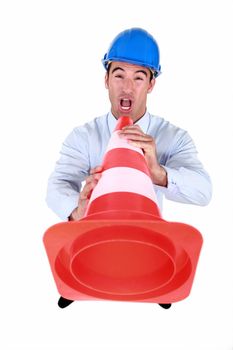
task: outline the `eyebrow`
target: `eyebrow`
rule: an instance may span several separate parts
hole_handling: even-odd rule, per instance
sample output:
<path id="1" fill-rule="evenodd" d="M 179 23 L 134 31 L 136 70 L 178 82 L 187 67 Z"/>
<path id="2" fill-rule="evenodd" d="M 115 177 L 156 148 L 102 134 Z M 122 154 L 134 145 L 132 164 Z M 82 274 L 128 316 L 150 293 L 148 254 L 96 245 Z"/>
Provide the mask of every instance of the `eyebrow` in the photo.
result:
<path id="1" fill-rule="evenodd" d="M 134 72 L 136 73 L 143 73 L 147 78 L 147 72 L 145 70 L 141 69 L 136 71 Z M 115 71 L 120 70 L 124 72 L 125 70 L 123 68 L 119 67 L 115 67 L 112 71 L 111 73 L 113 74 Z"/>
<path id="2" fill-rule="evenodd" d="M 147 78 L 147 72 L 144 70 L 138 70 L 134 73 L 143 73 Z"/>

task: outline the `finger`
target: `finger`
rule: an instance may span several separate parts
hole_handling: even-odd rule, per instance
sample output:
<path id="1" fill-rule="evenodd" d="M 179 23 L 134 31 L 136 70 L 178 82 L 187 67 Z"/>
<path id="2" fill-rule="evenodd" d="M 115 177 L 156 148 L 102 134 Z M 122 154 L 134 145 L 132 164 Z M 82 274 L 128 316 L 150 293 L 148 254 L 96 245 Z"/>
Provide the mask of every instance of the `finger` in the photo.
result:
<path id="1" fill-rule="evenodd" d="M 140 134 L 144 134 L 142 130 L 138 127 L 137 127 L 133 126 L 135 127 L 126 127 L 119 132 L 119 134 L 132 133 Z"/>
<path id="2" fill-rule="evenodd" d="M 139 141 L 149 142 L 153 142 L 153 138 L 151 136 L 144 134 L 130 133 L 126 133 L 119 136 L 125 139 Z"/>
<path id="3" fill-rule="evenodd" d="M 102 166 L 98 166 L 94 168 L 93 167 L 90 171 L 90 174 L 98 173 L 102 171 L 103 169 L 103 167 Z"/>
<path id="4" fill-rule="evenodd" d="M 133 146 L 143 149 L 145 151 L 154 151 L 155 147 L 154 144 L 151 143 L 147 141 L 133 140 L 128 140 L 128 143 Z"/>
<path id="5" fill-rule="evenodd" d="M 97 185 L 98 181 L 96 180 L 89 183 L 86 183 L 84 187 L 83 188 L 83 189 L 80 194 L 80 198 L 81 200 L 85 200 L 90 198 L 90 195 L 95 186 Z"/>
<path id="6" fill-rule="evenodd" d="M 98 181 L 101 177 L 102 173 L 95 173 L 87 177 L 85 181 L 86 181 L 87 184 L 92 182 L 93 181 Z"/>
<path id="7" fill-rule="evenodd" d="M 140 129 L 141 130 L 140 126 L 136 124 L 134 125 L 129 125 L 122 128 L 121 130 L 132 129 Z"/>
<path id="8" fill-rule="evenodd" d="M 119 137 L 122 138 L 126 138 L 139 137 L 143 137 L 144 135 L 143 133 L 139 132 L 135 132 L 135 130 L 133 131 L 126 131 L 119 134 Z"/>

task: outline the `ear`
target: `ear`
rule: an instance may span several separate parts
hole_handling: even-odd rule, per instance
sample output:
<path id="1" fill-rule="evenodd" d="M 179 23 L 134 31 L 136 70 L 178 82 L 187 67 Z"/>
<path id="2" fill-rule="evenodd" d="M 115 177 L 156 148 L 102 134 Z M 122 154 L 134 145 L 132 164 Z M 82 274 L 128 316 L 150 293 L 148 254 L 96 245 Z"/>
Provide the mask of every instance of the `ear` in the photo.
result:
<path id="1" fill-rule="evenodd" d="M 147 93 L 151 93 L 155 85 L 156 81 L 156 79 L 154 78 L 150 81 Z"/>
<path id="2" fill-rule="evenodd" d="M 109 77 L 107 73 L 105 75 L 105 88 L 108 89 L 109 87 Z"/>

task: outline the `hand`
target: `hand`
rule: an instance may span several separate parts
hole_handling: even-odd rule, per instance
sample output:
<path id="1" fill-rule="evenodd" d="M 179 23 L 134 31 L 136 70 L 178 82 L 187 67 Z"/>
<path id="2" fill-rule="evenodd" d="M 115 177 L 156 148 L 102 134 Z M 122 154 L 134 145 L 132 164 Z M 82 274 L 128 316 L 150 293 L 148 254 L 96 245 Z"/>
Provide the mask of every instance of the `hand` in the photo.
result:
<path id="1" fill-rule="evenodd" d="M 81 219 L 84 215 L 92 192 L 94 188 L 97 184 L 101 176 L 101 171 L 102 173 L 103 168 L 102 166 L 98 166 L 90 170 L 90 175 L 86 178 L 86 182 L 80 194 L 78 203 L 78 207 L 74 209 L 69 218 L 70 221 L 77 220 Z"/>
<path id="2" fill-rule="evenodd" d="M 137 125 L 133 125 L 131 126 L 126 126 L 119 132 L 119 136 L 127 139 L 129 144 L 133 145 L 133 146 L 141 148 L 144 154 L 145 158 L 151 177 L 153 183 L 162 186 L 167 187 L 167 174 L 164 168 L 160 166 L 157 158 L 157 154 L 155 140 L 150 135 L 144 134 L 140 127 Z"/>

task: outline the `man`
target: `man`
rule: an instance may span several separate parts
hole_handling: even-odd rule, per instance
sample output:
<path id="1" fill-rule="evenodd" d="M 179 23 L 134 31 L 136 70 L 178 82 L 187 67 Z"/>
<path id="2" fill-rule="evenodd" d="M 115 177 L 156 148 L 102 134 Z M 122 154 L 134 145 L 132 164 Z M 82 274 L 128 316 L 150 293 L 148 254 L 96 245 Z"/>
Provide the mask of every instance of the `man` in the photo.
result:
<path id="1" fill-rule="evenodd" d="M 151 115 L 146 109 L 147 95 L 152 92 L 157 78 L 161 71 L 159 60 L 159 49 L 156 41 L 148 32 L 139 28 L 132 28 L 121 33 L 114 39 L 102 61 L 106 70 L 105 85 L 108 90 L 111 107 L 111 111 L 103 116 L 96 118 L 92 121 L 74 129 L 66 139 L 61 150 L 61 155 L 52 174 L 49 179 L 47 195 L 48 206 L 63 220 L 77 220 L 83 217 L 91 192 L 101 176 L 103 158 L 110 136 L 114 129 L 118 118 L 123 115 L 132 117 L 135 125 L 126 127 L 121 131 L 120 135 L 133 145 L 142 149 L 149 169 L 160 209 L 162 209 L 162 196 L 174 201 L 199 205 L 207 205 L 211 198 L 212 187 L 209 176 L 198 159 L 196 149 L 192 140 L 187 132 L 173 125 L 161 118 Z M 81 182 L 86 181 L 81 191 Z"/>
<path id="2" fill-rule="evenodd" d="M 153 116 L 146 109 L 147 95 L 152 92 L 157 77 L 160 73 L 161 69 L 159 62 L 159 48 L 153 37 L 143 29 L 133 28 L 121 33 L 114 39 L 102 61 L 106 70 L 105 85 L 108 90 L 111 104 L 111 111 L 105 115 L 97 118 L 83 126 L 74 129 L 64 142 L 61 151 L 61 156 L 48 182 L 47 201 L 48 206 L 62 219 L 78 220 L 83 216 L 91 190 L 95 187 L 101 175 L 101 163 L 111 134 L 116 124 L 116 120 L 122 115 L 129 116 L 134 120 L 134 126 L 127 127 L 121 132 L 121 136 L 127 139 L 131 143 L 143 150 L 158 199 L 158 204 L 162 210 L 162 196 L 174 201 L 199 205 L 207 205 L 210 201 L 212 189 L 210 179 L 197 157 L 197 152 L 193 142 L 187 132 L 173 125 L 161 118 Z M 87 180 L 81 192 L 81 183 L 81 181 Z"/>

